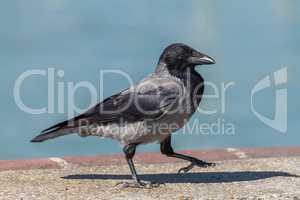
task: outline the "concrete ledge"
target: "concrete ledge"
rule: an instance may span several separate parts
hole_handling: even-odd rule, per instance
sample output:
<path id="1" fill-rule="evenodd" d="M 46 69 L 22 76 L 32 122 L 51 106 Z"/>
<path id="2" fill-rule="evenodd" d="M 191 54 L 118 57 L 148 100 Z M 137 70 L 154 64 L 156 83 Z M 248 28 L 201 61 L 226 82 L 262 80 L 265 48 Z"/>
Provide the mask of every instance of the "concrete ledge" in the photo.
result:
<path id="1" fill-rule="evenodd" d="M 19 160 L 0 160 L 0 171 L 9 170 L 18 170 L 35 169 L 45 169 L 58 168 L 59 166 L 57 163 L 47 158 L 43 159 L 37 159 Z"/>
<path id="2" fill-rule="evenodd" d="M 260 149 L 258 155 L 265 157 L 271 154 L 285 155 L 285 157 L 257 158 L 248 159 L 253 153 L 258 151 L 251 148 L 251 153 L 247 153 L 250 149 L 243 151 L 239 149 L 228 149 L 224 150 L 201 152 L 190 152 L 191 154 L 206 156 L 215 159 L 228 158 L 228 160 L 223 160 L 217 161 L 217 166 L 210 168 L 206 168 L 194 167 L 188 174 L 177 174 L 178 169 L 187 166 L 189 162 L 161 163 L 167 160 L 157 154 L 140 154 L 138 157 L 140 163 L 136 165 L 140 180 L 162 183 L 158 187 L 150 189 L 142 188 L 128 188 L 121 184 L 132 180 L 127 164 L 122 164 L 106 166 L 97 166 L 103 164 L 108 165 L 104 161 L 118 163 L 123 163 L 123 156 L 101 156 L 88 158 L 84 157 L 85 165 L 82 165 L 83 160 L 80 158 L 70 158 L 69 162 L 60 158 L 49 158 L 61 168 L 37 170 L 18 170 L 0 171 L 0 199 L 10 200 L 37 200 L 70 199 L 74 200 L 91 199 L 107 200 L 110 199 L 124 199 L 137 200 L 141 199 L 152 200 L 160 199 L 165 200 L 177 199 L 182 200 L 210 200 L 214 199 L 219 200 L 229 199 L 236 200 L 300 200 L 300 156 L 286 157 L 290 155 L 295 155 L 295 151 L 289 155 L 290 150 L 276 149 Z M 223 152 L 227 157 L 217 157 L 219 151 Z M 104 158 L 101 162 L 95 162 L 94 158 Z M 226 152 L 234 158 L 240 158 L 233 160 L 229 160 L 230 158 Z M 153 156 L 154 160 L 149 160 L 149 155 Z M 157 164 L 143 163 L 145 161 Z"/>
<path id="3" fill-rule="evenodd" d="M 0 160 L 0 171 L 9 170 L 18 170 L 41 169 L 47 169 L 60 168 L 70 164 L 81 165 L 116 165 L 125 164 L 124 154 L 117 154 L 115 155 L 100 155 L 96 156 L 74 157 L 52 158 L 39 159 L 17 160 Z M 239 149 L 231 148 L 215 150 L 199 151 L 195 151 L 191 150 L 187 151 L 180 151 L 180 153 L 186 154 L 206 160 L 211 161 L 236 160 L 236 159 L 255 158 L 280 157 L 300 156 L 300 147 L 277 147 L 273 148 L 243 148 Z M 135 162 L 140 164 L 151 163 L 168 163 L 181 162 L 181 160 L 167 157 L 158 153 L 137 153 L 135 157 Z"/>

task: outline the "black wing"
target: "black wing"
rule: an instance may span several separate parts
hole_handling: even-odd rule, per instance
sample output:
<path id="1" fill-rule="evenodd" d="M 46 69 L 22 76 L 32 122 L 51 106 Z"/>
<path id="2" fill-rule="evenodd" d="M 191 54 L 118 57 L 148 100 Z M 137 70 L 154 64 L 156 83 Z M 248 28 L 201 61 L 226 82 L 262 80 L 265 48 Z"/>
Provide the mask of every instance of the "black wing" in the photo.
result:
<path id="1" fill-rule="evenodd" d="M 43 131 L 42 133 L 56 131 L 63 128 L 73 128 L 79 126 L 80 120 L 86 120 L 86 122 L 91 123 L 103 124 L 125 122 L 129 123 L 131 122 L 135 122 L 147 119 L 155 119 L 160 117 L 174 106 L 182 95 L 183 89 L 181 85 L 175 81 L 159 79 L 150 79 L 143 82 L 134 88 L 130 88 L 110 97 L 109 97 L 102 102 L 93 107 L 84 113 L 74 118 L 55 125 Z"/>

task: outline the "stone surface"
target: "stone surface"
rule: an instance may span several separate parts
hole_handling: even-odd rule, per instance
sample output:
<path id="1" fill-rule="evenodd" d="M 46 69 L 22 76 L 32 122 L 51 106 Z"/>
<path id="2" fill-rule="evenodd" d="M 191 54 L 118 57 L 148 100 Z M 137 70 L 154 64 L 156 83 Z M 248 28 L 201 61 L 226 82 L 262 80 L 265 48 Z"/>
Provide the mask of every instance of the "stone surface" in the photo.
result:
<path id="1" fill-rule="evenodd" d="M 122 181 L 130 179 L 129 170 L 127 164 L 107 165 L 98 166 L 94 165 L 81 165 L 61 162 L 61 168 L 51 169 L 17 170 L 0 171 L 0 199 L 36 200 L 41 199 L 70 199 L 74 200 L 115 199 L 176 199 L 180 200 L 193 199 L 249 199 L 253 200 L 264 199 L 292 199 L 296 200 L 300 199 L 300 157 L 275 157 L 273 158 L 264 158 L 229 160 L 218 161 L 216 167 L 212 168 L 199 168 L 195 167 L 190 173 L 182 175 L 175 174 L 178 169 L 188 164 L 184 162 L 158 163 L 154 164 L 144 163 L 138 163 L 136 166 L 141 178 L 145 180 L 150 180 L 164 184 L 157 188 L 151 189 L 123 188 L 115 185 Z M 232 152 L 237 152 L 233 148 Z"/>
<path id="2" fill-rule="evenodd" d="M 30 159 L 28 160 L 0 160 L 0 171 L 6 170 L 31 169 L 46 169 L 59 168 L 66 163 L 82 165 L 84 166 L 97 165 L 103 166 L 104 165 L 117 165 L 126 164 L 123 154 L 118 154 L 116 155 L 104 155 L 92 156 L 78 157 L 72 156 L 61 158 Z M 239 159 L 252 158 L 282 157 L 296 156 L 300 156 L 300 147 L 274 147 L 272 148 L 246 148 L 238 149 L 232 148 L 212 150 L 200 151 L 191 150 L 185 151 L 181 151 L 178 153 L 188 154 L 192 156 L 201 158 L 210 161 L 219 161 Z M 172 163 L 179 162 L 181 161 L 175 158 L 170 158 L 163 155 L 159 153 L 137 153 L 135 157 L 135 162 L 143 164 L 144 163 Z"/>
<path id="3" fill-rule="evenodd" d="M 59 167 L 56 162 L 53 161 L 49 159 L 29 159 L 27 160 L 0 160 L 0 171 L 7 170 L 27 169 L 42 169 L 57 168 Z"/>

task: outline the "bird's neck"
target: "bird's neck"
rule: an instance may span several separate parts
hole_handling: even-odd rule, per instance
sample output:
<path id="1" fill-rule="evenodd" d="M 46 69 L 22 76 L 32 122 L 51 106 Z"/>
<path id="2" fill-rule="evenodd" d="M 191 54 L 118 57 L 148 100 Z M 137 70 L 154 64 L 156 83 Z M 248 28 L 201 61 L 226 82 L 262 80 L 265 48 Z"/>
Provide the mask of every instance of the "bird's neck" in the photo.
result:
<path id="1" fill-rule="evenodd" d="M 159 62 L 157 65 L 155 72 L 156 74 L 167 75 L 171 75 L 176 76 L 180 74 L 181 72 L 182 74 L 184 70 L 177 70 L 180 69 L 184 69 L 183 65 L 182 67 L 178 66 L 174 67 L 176 66 L 169 65 L 163 62 Z"/>
<path id="2" fill-rule="evenodd" d="M 170 68 L 167 64 L 163 62 L 159 62 L 156 67 L 155 72 L 157 74 L 168 74 L 169 72 L 169 68 Z"/>
<path id="3" fill-rule="evenodd" d="M 176 77 L 180 79 L 185 79 L 187 75 L 195 74 L 199 74 L 195 71 L 195 68 L 194 67 L 190 67 L 182 66 L 183 67 L 175 66 L 177 67 L 168 65 L 167 64 L 163 62 L 159 62 L 157 65 L 155 72 L 155 74 L 162 75 L 162 76 L 166 76 L 171 75 Z M 181 69 L 183 70 L 178 70 Z"/>
<path id="4" fill-rule="evenodd" d="M 204 80 L 200 74 L 195 70 L 195 67 L 187 67 L 183 68 L 184 70 L 174 70 L 177 68 L 168 66 L 164 63 L 158 63 L 155 72 L 158 76 L 163 77 L 170 78 L 170 76 L 175 77 L 183 83 L 190 95 L 191 101 L 197 103 L 192 106 L 199 105 L 199 102 L 200 103 L 204 89 Z"/>

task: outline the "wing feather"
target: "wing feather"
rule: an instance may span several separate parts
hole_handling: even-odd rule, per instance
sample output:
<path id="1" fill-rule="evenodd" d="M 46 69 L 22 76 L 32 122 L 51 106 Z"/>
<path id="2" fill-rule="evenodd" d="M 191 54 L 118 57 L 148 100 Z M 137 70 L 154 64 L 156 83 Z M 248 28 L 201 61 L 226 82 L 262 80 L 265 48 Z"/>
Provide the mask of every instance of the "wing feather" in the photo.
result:
<path id="1" fill-rule="evenodd" d="M 180 84 L 175 81 L 169 80 L 165 80 L 161 78 L 154 78 L 152 77 L 141 82 L 136 87 L 132 87 L 119 93 L 107 98 L 84 113 L 72 119 L 62 122 L 47 129 L 42 132 L 43 133 L 55 130 L 56 131 L 60 129 L 78 127 L 80 123 L 80 120 L 86 120 L 90 123 L 104 124 L 112 123 L 127 122 L 127 123 L 140 121 L 147 119 L 157 119 L 169 111 L 178 101 L 178 100 L 182 95 L 182 88 Z"/>

